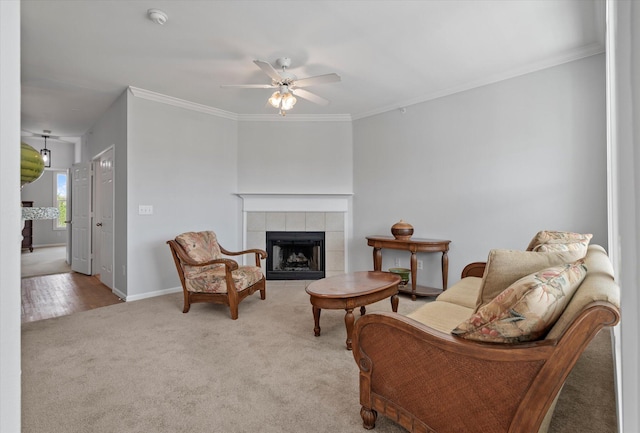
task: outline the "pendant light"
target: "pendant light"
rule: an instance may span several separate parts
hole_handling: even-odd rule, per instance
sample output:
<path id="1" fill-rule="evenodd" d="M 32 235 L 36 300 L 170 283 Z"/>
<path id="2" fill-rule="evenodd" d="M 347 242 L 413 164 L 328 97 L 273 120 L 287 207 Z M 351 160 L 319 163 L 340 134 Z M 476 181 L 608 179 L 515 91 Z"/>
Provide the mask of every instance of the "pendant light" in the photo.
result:
<path id="1" fill-rule="evenodd" d="M 49 130 L 44 130 L 45 135 L 43 135 L 44 139 L 44 149 L 40 149 L 40 155 L 41 153 L 44 162 L 44 166 L 50 168 L 51 166 L 51 150 L 47 149 L 47 138 L 48 138 L 51 131 Z"/>

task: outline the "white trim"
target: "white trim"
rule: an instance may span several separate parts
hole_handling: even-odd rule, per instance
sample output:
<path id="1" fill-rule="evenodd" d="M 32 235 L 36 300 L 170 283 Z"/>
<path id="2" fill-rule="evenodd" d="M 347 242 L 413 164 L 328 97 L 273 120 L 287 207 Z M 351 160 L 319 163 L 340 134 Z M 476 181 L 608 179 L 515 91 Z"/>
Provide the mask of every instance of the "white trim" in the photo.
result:
<path id="1" fill-rule="evenodd" d="M 325 121 L 330 122 L 351 122 L 353 117 L 349 114 L 318 114 L 314 115 L 302 114 L 287 114 L 285 118 L 276 113 L 272 114 L 250 114 L 244 115 L 242 114 L 238 115 L 238 121 L 261 121 L 268 122 L 289 121 L 287 122 L 304 121 L 321 122 Z"/>
<path id="2" fill-rule="evenodd" d="M 133 96 L 182 108 L 229 119 L 234 120 L 238 120 L 238 115 L 234 113 L 208 106 L 169 96 L 154 92 L 131 86 L 129 86 L 129 90 Z"/>
<path id="3" fill-rule="evenodd" d="M 133 96 L 186 109 L 216 116 L 233 120 L 250 121 L 331 121 L 343 121 L 350 122 L 352 119 L 350 114 L 318 115 L 290 114 L 284 117 L 276 113 L 272 114 L 252 114 L 242 115 L 205 105 L 162 94 L 132 86 L 127 87 Z"/>
<path id="4" fill-rule="evenodd" d="M 142 294 L 136 295 L 130 295 L 126 296 L 120 292 L 113 288 L 113 293 L 119 297 L 127 302 L 140 300 L 175 293 L 182 292 L 182 287 L 175 287 L 173 288 L 159 290 L 151 292 L 146 292 Z"/>
<path id="5" fill-rule="evenodd" d="M 348 201 L 352 194 L 246 194 L 238 194 L 243 200 L 243 212 L 348 212 Z"/>

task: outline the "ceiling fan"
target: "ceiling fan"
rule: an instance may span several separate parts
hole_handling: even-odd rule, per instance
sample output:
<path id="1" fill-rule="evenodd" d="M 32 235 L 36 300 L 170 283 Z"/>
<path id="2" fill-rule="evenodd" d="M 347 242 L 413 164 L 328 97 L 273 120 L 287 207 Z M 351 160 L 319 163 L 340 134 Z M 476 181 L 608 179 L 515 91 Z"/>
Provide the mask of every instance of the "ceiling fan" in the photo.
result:
<path id="1" fill-rule="evenodd" d="M 254 60 L 254 63 L 272 79 L 271 84 L 222 85 L 221 87 L 250 88 L 272 88 L 279 89 L 271 95 L 268 101 L 274 108 L 278 108 L 282 116 L 295 105 L 296 101 L 295 95 L 299 97 L 323 106 L 327 105 L 329 101 L 309 91 L 304 89 L 304 87 L 341 81 L 340 75 L 333 73 L 320 75 L 299 79 L 293 74 L 288 72 L 287 69 L 291 64 L 291 59 L 286 57 L 276 59 L 276 65 L 280 67 L 282 71 L 277 71 L 270 63 L 259 60 Z"/>

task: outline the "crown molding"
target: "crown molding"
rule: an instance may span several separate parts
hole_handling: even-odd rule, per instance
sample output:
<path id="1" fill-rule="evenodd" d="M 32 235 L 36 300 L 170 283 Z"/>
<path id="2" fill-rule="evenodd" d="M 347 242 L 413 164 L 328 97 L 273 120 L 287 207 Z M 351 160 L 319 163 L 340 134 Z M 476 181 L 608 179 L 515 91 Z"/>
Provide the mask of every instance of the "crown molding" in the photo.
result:
<path id="1" fill-rule="evenodd" d="M 567 52 L 557 56 L 548 58 L 542 61 L 481 79 L 445 89 L 405 101 L 404 103 L 398 103 L 351 116 L 353 120 L 361 119 L 390 111 L 404 108 L 413 105 L 426 102 L 443 97 L 513 78 L 556 66 L 573 61 L 603 53 L 606 49 L 600 42 L 595 42 L 577 49 Z"/>
<path id="2" fill-rule="evenodd" d="M 285 117 L 275 114 L 252 114 L 242 115 L 208 106 L 169 96 L 139 88 L 129 85 L 128 89 L 133 96 L 186 109 L 229 119 L 239 121 L 310 121 L 314 122 L 327 121 L 335 122 L 340 121 L 352 122 L 351 114 L 322 115 L 289 114 Z"/>
<path id="3" fill-rule="evenodd" d="M 291 122 L 300 121 L 323 122 L 323 121 L 334 122 L 338 122 L 342 121 L 347 122 L 352 122 L 351 114 L 319 114 L 315 115 L 299 114 L 287 114 L 285 117 L 276 113 L 272 114 L 256 114 L 238 115 L 238 121 L 258 121 L 271 122 L 286 121 Z"/>
<path id="4" fill-rule="evenodd" d="M 129 90 L 133 96 L 182 108 L 233 120 L 238 120 L 238 114 L 208 106 L 169 96 L 158 93 L 135 87 L 129 86 Z"/>

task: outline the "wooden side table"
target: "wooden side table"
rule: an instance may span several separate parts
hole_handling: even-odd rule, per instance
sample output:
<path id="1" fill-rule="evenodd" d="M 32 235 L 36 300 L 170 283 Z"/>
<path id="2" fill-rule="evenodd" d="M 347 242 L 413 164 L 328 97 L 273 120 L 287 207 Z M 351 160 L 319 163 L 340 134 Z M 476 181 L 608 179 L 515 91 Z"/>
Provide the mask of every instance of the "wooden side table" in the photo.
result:
<path id="1" fill-rule="evenodd" d="M 450 240 L 412 238 L 407 240 L 400 240 L 390 236 L 367 236 L 368 245 L 373 247 L 373 262 L 375 271 L 381 271 L 382 263 L 382 248 L 409 251 L 411 252 L 410 268 L 411 272 L 411 284 L 410 288 L 406 286 L 400 286 L 400 292 L 412 295 L 412 300 L 416 300 L 416 296 L 437 296 L 447 288 L 448 272 L 448 257 L 447 253 L 449 248 Z M 416 252 L 442 252 L 441 266 L 442 274 L 442 289 L 425 286 L 420 286 L 416 285 L 417 264 Z"/>

